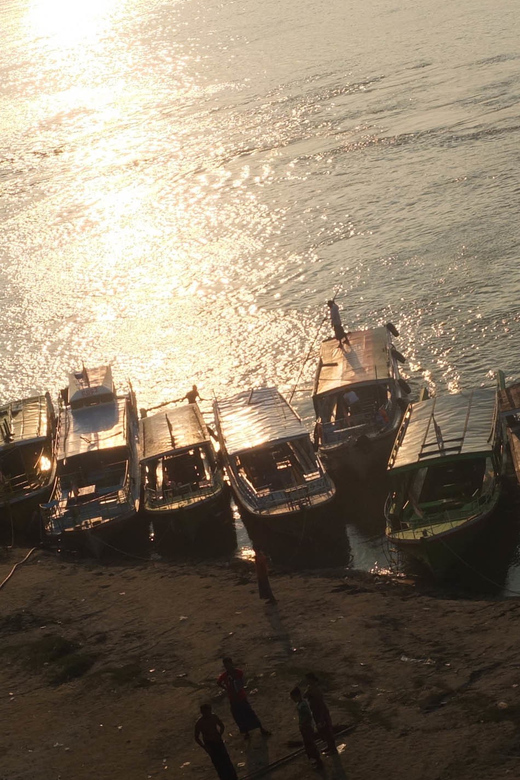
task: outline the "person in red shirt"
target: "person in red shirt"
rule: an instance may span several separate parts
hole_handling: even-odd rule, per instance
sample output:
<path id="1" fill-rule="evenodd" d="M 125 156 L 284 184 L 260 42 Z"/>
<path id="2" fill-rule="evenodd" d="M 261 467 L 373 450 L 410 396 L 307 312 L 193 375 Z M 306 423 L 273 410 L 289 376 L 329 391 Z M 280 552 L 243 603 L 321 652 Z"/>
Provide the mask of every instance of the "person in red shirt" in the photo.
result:
<path id="1" fill-rule="evenodd" d="M 217 683 L 226 693 L 229 700 L 231 713 L 240 731 L 247 740 L 250 736 L 249 731 L 259 728 L 262 735 L 269 736 L 270 732 L 264 728 L 256 714 L 247 699 L 247 694 L 244 687 L 244 675 L 242 670 L 235 668 L 231 658 L 225 656 L 223 663 L 225 671 L 218 677 Z"/>

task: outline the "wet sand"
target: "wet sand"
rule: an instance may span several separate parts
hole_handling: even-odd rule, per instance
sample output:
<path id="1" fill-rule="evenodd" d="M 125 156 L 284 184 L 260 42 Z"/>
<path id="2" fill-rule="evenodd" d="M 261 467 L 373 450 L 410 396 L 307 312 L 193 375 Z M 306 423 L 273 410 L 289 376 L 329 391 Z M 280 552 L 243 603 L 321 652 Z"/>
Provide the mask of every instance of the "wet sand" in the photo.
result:
<path id="1" fill-rule="evenodd" d="M 227 745 L 241 777 L 296 750 L 299 733 L 288 691 L 311 669 L 321 678 L 335 724 L 356 727 L 346 738 L 338 740 L 342 751 L 338 759 L 325 758 L 325 778 L 427 779 L 520 777 L 520 704 L 519 601 L 467 600 L 420 589 L 412 582 L 396 582 L 353 573 L 345 580 L 342 571 L 285 573 L 274 571 L 270 579 L 279 604 L 267 607 L 259 600 L 252 568 L 244 562 L 203 564 L 133 563 L 105 564 L 65 562 L 37 551 L 0 592 L 2 732 L 0 738 L 1 778 L 51 780 L 182 778 L 197 780 L 217 778 L 207 756 L 193 741 L 193 726 L 201 702 L 209 700 L 226 725 Z M 223 655 L 230 655 L 247 674 L 251 704 L 274 735 L 266 740 L 254 732 L 249 745 L 243 742 L 215 683 Z M 316 776 L 303 756 L 267 775 L 282 780 Z M 25 553 L 18 550 L 0 560 L 0 580 Z"/>

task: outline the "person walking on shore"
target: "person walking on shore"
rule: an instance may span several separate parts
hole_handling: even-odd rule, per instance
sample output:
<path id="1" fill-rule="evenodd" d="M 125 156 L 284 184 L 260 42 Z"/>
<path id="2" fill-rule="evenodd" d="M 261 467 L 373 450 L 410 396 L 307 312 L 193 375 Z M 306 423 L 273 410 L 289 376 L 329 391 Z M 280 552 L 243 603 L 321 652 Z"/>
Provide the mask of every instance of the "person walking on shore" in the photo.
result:
<path id="1" fill-rule="evenodd" d="M 222 737 L 224 730 L 224 724 L 217 715 L 212 712 L 212 708 L 210 704 L 204 704 L 200 706 L 201 717 L 196 721 L 194 737 L 196 742 L 207 752 L 211 759 L 220 780 L 238 780 L 236 771 L 231 761 Z"/>
<path id="2" fill-rule="evenodd" d="M 313 716 L 309 704 L 303 697 L 299 687 L 295 687 L 290 693 L 291 699 L 296 703 L 299 722 L 299 727 L 302 738 L 305 751 L 309 759 L 315 762 L 315 766 L 320 769 L 324 766 L 318 749 L 315 742 L 315 738 L 313 726 Z"/>
<path id="3" fill-rule="evenodd" d="M 268 573 L 268 564 L 267 557 L 262 550 L 254 546 L 255 556 L 255 566 L 258 584 L 259 598 L 265 600 L 270 604 L 276 604 L 277 601 L 273 594 L 270 583 Z"/>
<path id="4" fill-rule="evenodd" d="M 303 697 L 308 701 L 319 736 L 327 745 L 326 752 L 333 754 L 337 754 L 337 749 L 335 743 L 330 713 L 321 690 L 318 683 L 318 679 L 312 672 L 305 673 L 308 685 Z"/>
<path id="5" fill-rule="evenodd" d="M 350 347 L 350 343 L 348 337 L 344 330 L 341 320 L 341 317 L 338 305 L 336 304 L 334 300 L 328 300 L 327 304 L 330 310 L 331 324 L 333 328 L 335 337 L 338 341 L 339 346 L 341 347 L 343 340 Z"/>
<path id="6" fill-rule="evenodd" d="M 247 694 L 244 687 L 244 676 L 243 671 L 234 666 L 231 657 L 224 657 L 223 662 L 225 671 L 218 677 L 217 683 L 226 693 L 228 697 L 232 716 L 239 729 L 240 733 L 248 740 L 250 731 L 259 728 L 262 735 L 269 736 L 271 732 L 265 729 L 247 699 Z"/>

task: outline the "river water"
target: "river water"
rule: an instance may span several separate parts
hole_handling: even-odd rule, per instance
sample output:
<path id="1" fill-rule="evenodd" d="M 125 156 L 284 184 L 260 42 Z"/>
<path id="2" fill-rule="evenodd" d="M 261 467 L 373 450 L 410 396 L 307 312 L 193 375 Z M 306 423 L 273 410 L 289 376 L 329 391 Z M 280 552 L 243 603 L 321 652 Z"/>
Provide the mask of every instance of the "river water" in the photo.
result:
<path id="1" fill-rule="evenodd" d="M 59 390 L 70 368 L 112 361 L 116 378 L 131 379 L 142 407 L 180 396 L 196 381 L 204 399 L 271 382 L 290 394 L 314 337 L 327 334 L 324 303 L 335 291 L 349 329 L 393 321 L 402 333 L 397 346 L 408 358 L 404 373 L 415 390 L 425 384 L 439 394 L 488 383 L 501 367 L 509 380 L 519 375 L 520 224 L 515 210 L 520 190 L 520 63 L 517 0 L 332 0 L 325 4 L 312 0 L 228 0 L 93 0 L 80 4 L 59 0 L 1 0 L 0 61 L 0 328 L 0 399 L 19 397 L 36 390 Z M 380 518 L 349 527 L 354 564 L 370 569 L 379 553 Z M 314 367 L 314 354 L 303 368 L 294 405 L 310 421 L 309 388 Z M 509 540 L 506 588 L 520 590 L 514 541 Z"/>

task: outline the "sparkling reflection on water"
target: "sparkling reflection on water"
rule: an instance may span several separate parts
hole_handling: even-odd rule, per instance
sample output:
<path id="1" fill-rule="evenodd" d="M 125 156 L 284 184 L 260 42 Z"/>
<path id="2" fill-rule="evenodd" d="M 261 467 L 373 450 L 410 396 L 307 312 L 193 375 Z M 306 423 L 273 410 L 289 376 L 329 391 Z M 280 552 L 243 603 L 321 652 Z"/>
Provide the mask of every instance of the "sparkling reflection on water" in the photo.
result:
<path id="1" fill-rule="evenodd" d="M 408 357 L 405 373 L 415 391 L 424 383 L 441 393 L 488 382 L 498 367 L 511 379 L 518 377 L 520 227 L 513 207 L 520 185 L 518 83 L 520 72 L 513 1 L 505 0 L 498 15 L 491 0 L 447 5 L 376 2 L 372 8 L 333 0 L 325 13 L 316 3 L 233 3 L 94 0 L 77 8 L 60 0 L 9 0 L 2 6 L 3 44 L 0 54 L 2 76 L 0 258 L 0 398 L 21 397 L 34 390 L 59 390 L 70 368 L 112 361 L 115 376 L 131 379 L 142 407 L 182 395 L 195 380 L 207 400 L 248 386 L 272 383 L 290 393 L 323 318 L 325 301 L 335 289 L 349 327 L 394 321 L 402 333 L 398 348 Z M 360 522 L 348 525 L 354 560 L 386 565 Z M 308 393 L 298 392 L 293 400 L 306 421 L 312 417 Z M 304 367 L 299 388 L 311 386 L 314 354 Z"/>

